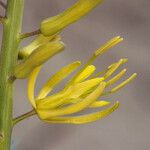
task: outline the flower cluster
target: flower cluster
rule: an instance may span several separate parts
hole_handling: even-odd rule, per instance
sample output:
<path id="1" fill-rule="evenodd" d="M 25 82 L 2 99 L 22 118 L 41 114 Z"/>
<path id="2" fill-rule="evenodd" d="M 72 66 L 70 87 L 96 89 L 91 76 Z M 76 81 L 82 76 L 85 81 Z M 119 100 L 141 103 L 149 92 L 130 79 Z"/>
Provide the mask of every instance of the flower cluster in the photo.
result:
<path id="1" fill-rule="evenodd" d="M 115 37 L 97 50 L 94 53 L 90 58 L 85 65 L 82 66 L 79 70 L 68 82 L 63 89 L 56 93 L 49 96 L 48 95 L 60 82 L 81 65 L 80 61 L 74 62 L 64 67 L 50 77 L 48 81 L 44 84 L 39 93 L 35 98 L 34 93 L 35 82 L 38 74 L 42 66 L 37 67 L 30 75 L 28 81 L 28 97 L 30 102 L 37 113 L 40 119 L 46 122 L 51 123 L 62 123 L 81 124 L 90 122 L 98 120 L 108 115 L 112 112 L 119 106 L 119 102 L 115 102 L 114 105 L 106 109 L 97 111 L 97 112 L 79 116 L 67 116 L 70 115 L 75 114 L 83 110 L 90 108 L 97 108 L 105 106 L 111 103 L 110 102 L 102 99 L 99 97 L 109 94 L 113 93 L 117 91 L 123 87 L 129 82 L 136 77 L 135 73 L 127 79 L 118 85 L 113 88 L 109 91 L 106 91 L 106 88 L 114 83 L 122 77 L 126 71 L 126 69 L 124 69 L 112 78 L 108 80 L 107 79 L 116 71 L 118 67 L 125 63 L 128 59 L 121 59 L 107 67 L 107 69 L 99 73 L 92 75 L 96 68 L 92 64 L 96 57 L 100 55 L 113 46 L 123 40 L 119 37 Z"/>
<path id="2" fill-rule="evenodd" d="M 22 48 L 19 52 L 18 58 L 20 59 L 14 70 L 14 77 L 19 79 L 24 78 L 28 78 L 28 86 L 27 90 L 29 102 L 31 103 L 33 108 L 41 120 L 50 123 L 64 123 L 81 124 L 90 122 L 98 120 L 108 115 L 116 109 L 118 108 L 120 102 L 116 102 L 111 106 L 103 110 L 79 116 L 76 113 L 80 112 L 85 109 L 100 108 L 110 104 L 110 101 L 104 100 L 100 97 L 116 92 L 136 77 L 135 73 L 118 85 L 109 90 L 106 88 L 112 85 L 122 77 L 125 73 L 127 69 L 124 69 L 110 79 L 109 78 L 120 66 L 124 64 L 127 60 L 126 58 L 121 59 L 107 67 L 104 71 L 94 74 L 96 69 L 94 65 L 92 65 L 94 60 L 103 53 L 123 40 L 123 39 L 118 36 L 112 39 L 95 51 L 86 63 L 83 65 L 81 67 L 59 92 L 49 95 L 50 92 L 65 78 L 71 73 L 77 69 L 81 64 L 80 60 L 69 64 L 61 69 L 52 76 L 49 79 L 42 87 L 38 95 L 36 96 L 34 95 L 34 91 L 36 79 L 43 64 L 50 58 L 63 50 L 65 45 L 61 40 L 60 33 L 64 28 L 83 17 L 90 11 L 103 1 L 101 0 L 78 0 L 77 2 L 63 12 L 53 17 L 43 20 L 40 25 L 39 34 L 30 44 Z"/>

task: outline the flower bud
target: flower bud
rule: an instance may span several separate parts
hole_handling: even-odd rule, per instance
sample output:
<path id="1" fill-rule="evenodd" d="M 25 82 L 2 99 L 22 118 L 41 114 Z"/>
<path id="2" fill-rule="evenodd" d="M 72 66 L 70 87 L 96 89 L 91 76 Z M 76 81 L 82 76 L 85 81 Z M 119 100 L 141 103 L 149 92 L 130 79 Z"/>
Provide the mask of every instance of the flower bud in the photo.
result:
<path id="1" fill-rule="evenodd" d="M 39 47 L 35 50 L 33 51 L 29 57 L 24 60 L 19 64 L 15 67 L 14 76 L 17 78 L 26 78 L 31 72 L 34 68 L 43 64 L 44 63 L 50 58 L 59 52 L 61 52 L 64 48 L 64 43 L 59 41 L 54 41 L 56 42 L 50 42 Z"/>
<path id="2" fill-rule="evenodd" d="M 70 7 L 63 12 L 53 17 L 45 19 L 41 23 L 40 29 L 42 34 L 46 36 L 50 36 L 57 33 L 70 24 L 71 24 L 87 14 L 89 12 L 95 7 L 103 1 L 101 0 L 78 0 L 75 4 Z"/>
<path id="3" fill-rule="evenodd" d="M 58 35 L 48 36 L 44 36 L 41 34 L 35 38 L 30 44 L 24 47 L 19 50 L 18 58 L 21 59 L 27 58 L 33 51 L 42 45 L 43 45 L 51 41 L 60 40 L 60 36 Z"/>

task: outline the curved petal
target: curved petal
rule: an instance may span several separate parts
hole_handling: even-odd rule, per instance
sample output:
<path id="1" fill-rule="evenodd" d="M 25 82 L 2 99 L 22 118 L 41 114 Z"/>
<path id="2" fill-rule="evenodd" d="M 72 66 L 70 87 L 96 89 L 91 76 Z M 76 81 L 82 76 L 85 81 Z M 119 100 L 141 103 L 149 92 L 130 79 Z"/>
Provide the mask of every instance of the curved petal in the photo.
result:
<path id="1" fill-rule="evenodd" d="M 76 67 L 79 67 L 81 63 L 79 61 L 75 61 L 77 62 L 74 62 L 66 66 L 61 69 L 51 77 L 50 78 L 43 86 L 39 93 L 37 97 L 37 99 L 41 99 L 48 95 L 49 92 L 60 82 L 65 78 L 76 69 L 78 68 Z"/>
<path id="2" fill-rule="evenodd" d="M 116 102 L 113 106 L 109 108 L 102 111 L 99 111 L 95 113 L 93 113 L 86 115 L 71 117 L 60 117 L 52 118 L 44 120 L 45 122 L 50 123 L 70 124 L 83 124 L 88 123 L 99 120 L 110 114 L 119 107 L 119 102 Z"/>
<path id="3" fill-rule="evenodd" d="M 106 84 L 107 83 L 103 82 L 96 88 L 96 90 L 89 95 L 82 101 L 78 103 L 74 104 L 71 105 L 63 108 L 60 108 L 52 110 L 37 110 L 40 117 L 40 118 L 45 119 L 58 116 L 61 116 L 74 113 L 78 112 L 84 109 L 90 105 L 100 96 L 104 89 Z"/>
<path id="4" fill-rule="evenodd" d="M 41 66 L 37 67 L 33 70 L 28 79 L 27 93 L 28 97 L 29 100 L 33 107 L 36 108 L 36 104 L 34 98 L 34 91 L 36 79 L 39 72 L 41 68 Z"/>
<path id="5" fill-rule="evenodd" d="M 96 78 L 94 79 L 88 80 L 84 82 L 73 85 L 67 89 L 63 89 L 62 91 L 57 94 L 55 94 L 51 96 L 45 98 L 41 100 L 37 100 L 36 103 L 38 107 L 38 109 L 51 109 L 59 106 L 63 104 L 67 104 L 65 103 L 70 99 L 76 99 L 86 92 L 88 90 L 97 85 L 101 82 L 102 82 L 101 78 Z"/>

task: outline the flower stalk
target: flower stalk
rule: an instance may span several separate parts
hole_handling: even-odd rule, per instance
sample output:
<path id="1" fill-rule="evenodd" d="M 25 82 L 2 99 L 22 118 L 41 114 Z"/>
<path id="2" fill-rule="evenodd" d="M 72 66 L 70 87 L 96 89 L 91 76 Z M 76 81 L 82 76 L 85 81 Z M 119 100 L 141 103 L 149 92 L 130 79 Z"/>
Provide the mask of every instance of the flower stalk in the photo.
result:
<path id="1" fill-rule="evenodd" d="M 8 0 L 7 3 L 6 17 L 7 17 L 3 25 L 3 35 L 1 51 L 0 60 L 0 74 L 1 72 L 0 79 L 0 136 L 1 134 L 0 143 L 0 150 L 9 150 L 10 148 L 11 139 L 12 125 L 12 108 L 13 104 L 12 100 L 13 94 L 13 83 L 10 79 L 9 81 L 10 76 L 12 76 L 14 68 L 15 64 L 16 65 L 18 53 L 18 46 L 20 41 L 19 36 L 21 27 L 22 17 L 23 8 L 24 0 Z"/>

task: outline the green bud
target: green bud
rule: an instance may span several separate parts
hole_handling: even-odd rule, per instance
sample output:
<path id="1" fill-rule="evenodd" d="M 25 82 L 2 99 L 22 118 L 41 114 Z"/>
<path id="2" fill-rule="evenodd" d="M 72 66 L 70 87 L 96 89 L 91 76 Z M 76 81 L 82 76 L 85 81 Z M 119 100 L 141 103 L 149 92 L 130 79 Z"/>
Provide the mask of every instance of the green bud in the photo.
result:
<path id="1" fill-rule="evenodd" d="M 39 47 L 31 53 L 31 55 L 25 59 L 15 67 L 14 74 L 15 77 L 18 78 L 24 78 L 28 77 L 28 76 L 32 71 L 35 67 L 42 65 L 44 63 L 50 58 L 56 54 L 60 52 L 64 49 L 64 43 L 60 41 L 53 41 L 55 42 L 50 42 Z"/>
<path id="2" fill-rule="evenodd" d="M 42 21 L 41 24 L 40 29 L 42 34 L 46 36 L 49 36 L 55 34 L 59 32 L 64 28 L 70 24 L 71 24 L 87 14 L 89 12 L 95 7 L 103 1 L 104 0 L 78 0 L 76 3 L 63 12 L 54 17 L 48 18 Z"/>

